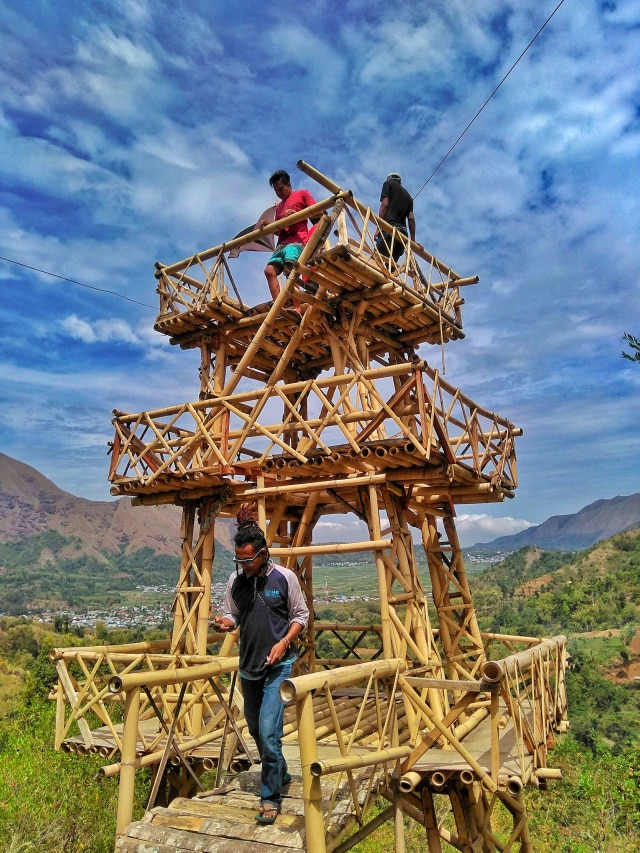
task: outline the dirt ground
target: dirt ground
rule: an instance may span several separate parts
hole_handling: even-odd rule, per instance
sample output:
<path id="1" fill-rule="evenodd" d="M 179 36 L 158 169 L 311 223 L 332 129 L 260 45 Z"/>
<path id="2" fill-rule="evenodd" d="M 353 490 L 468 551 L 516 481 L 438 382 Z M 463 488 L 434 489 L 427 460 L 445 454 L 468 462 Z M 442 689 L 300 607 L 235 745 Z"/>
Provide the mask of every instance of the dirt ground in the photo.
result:
<path id="1" fill-rule="evenodd" d="M 628 666 L 621 662 L 618 664 L 614 664 L 602 670 L 604 676 L 608 679 L 618 684 L 633 681 L 638 677 L 640 679 L 640 626 L 638 626 L 635 634 L 629 645 L 629 650 L 631 658 Z M 585 637 L 616 636 L 622 632 L 618 629 L 598 631 L 584 633 L 575 636 Z"/>

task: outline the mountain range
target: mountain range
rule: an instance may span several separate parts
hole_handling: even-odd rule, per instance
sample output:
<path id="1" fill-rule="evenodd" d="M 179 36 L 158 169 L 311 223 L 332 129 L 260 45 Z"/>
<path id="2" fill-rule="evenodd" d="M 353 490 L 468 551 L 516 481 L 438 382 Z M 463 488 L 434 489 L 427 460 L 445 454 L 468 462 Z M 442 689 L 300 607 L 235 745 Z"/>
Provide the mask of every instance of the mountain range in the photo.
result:
<path id="1" fill-rule="evenodd" d="M 110 553 L 132 554 L 145 548 L 162 555 L 179 555 L 181 509 L 173 505 L 134 507 L 129 498 L 107 501 L 95 501 L 77 497 L 61 489 L 31 466 L 0 453 L 0 543 L 21 541 L 50 530 L 74 541 L 73 558 L 83 555 L 102 562 Z M 623 531 L 640 527 L 640 493 L 595 501 L 574 514 L 554 516 L 541 523 L 513 535 L 501 537 L 486 543 L 479 543 L 464 550 L 483 551 L 515 551 L 528 546 L 551 550 L 581 550 Z M 226 549 L 231 549 L 231 525 L 222 519 L 216 526 L 216 540 Z"/>
<path id="2" fill-rule="evenodd" d="M 131 553 L 148 547 L 157 554 L 178 555 L 180 550 L 180 533 L 181 509 L 173 505 L 134 507 L 128 497 L 112 501 L 95 501 L 77 497 L 61 489 L 31 466 L 0 453 L 0 543 L 19 540 L 47 531 L 53 531 L 76 540 L 76 552 L 98 559 L 105 553 Z M 216 537 L 226 549 L 230 547 L 231 538 L 228 524 L 220 523 L 216 525 Z"/>
<path id="3" fill-rule="evenodd" d="M 573 514 L 553 516 L 539 525 L 530 527 L 516 534 L 497 538 L 487 543 L 479 543 L 464 550 L 473 551 L 516 551 L 525 547 L 532 546 L 547 550 L 582 550 L 624 531 L 640 527 L 640 492 L 630 495 L 598 500 Z"/>

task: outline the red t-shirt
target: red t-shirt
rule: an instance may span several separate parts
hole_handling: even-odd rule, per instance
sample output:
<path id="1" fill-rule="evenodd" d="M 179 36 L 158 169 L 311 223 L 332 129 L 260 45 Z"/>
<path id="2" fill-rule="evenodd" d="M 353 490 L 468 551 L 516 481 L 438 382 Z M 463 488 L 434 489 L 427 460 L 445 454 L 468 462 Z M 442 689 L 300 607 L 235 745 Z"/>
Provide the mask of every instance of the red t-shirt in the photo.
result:
<path id="1" fill-rule="evenodd" d="M 308 191 L 304 190 L 295 190 L 285 199 L 279 202 L 276 207 L 275 216 L 276 221 L 317 203 Z M 278 240 L 278 246 L 294 243 L 306 243 L 309 235 L 308 220 L 303 220 L 280 230 Z"/>

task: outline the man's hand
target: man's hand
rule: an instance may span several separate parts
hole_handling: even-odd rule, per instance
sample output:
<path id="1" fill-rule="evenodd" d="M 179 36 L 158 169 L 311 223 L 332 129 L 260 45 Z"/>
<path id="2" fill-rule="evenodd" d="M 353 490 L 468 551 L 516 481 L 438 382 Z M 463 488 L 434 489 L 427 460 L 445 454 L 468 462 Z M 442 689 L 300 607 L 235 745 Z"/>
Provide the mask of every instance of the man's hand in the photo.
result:
<path id="1" fill-rule="evenodd" d="M 265 661 L 267 665 L 273 665 L 279 663 L 284 657 L 289 647 L 290 643 L 284 638 L 275 643 Z"/>
<path id="2" fill-rule="evenodd" d="M 217 616 L 212 619 L 214 625 L 221 631 L 225 633 L 234 630 L 236 626 L 233 622 L 225 617 Z"/>

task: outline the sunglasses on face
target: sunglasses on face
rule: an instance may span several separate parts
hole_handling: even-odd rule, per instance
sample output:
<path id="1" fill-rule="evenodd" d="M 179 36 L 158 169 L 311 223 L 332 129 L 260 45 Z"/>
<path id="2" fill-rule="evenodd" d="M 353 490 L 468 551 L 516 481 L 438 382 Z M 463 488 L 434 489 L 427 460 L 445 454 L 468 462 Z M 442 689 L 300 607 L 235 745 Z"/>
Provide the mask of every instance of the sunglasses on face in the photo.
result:
<path id="1" fill-rule="evenodd" d="M 237 567 L 243 567 L 248 565 L 254 562 L 259 555 L 263 553 L 266 549 L 263 547 L 251 557 L 247 558 L 234 558 L 234 562 Z"/>

